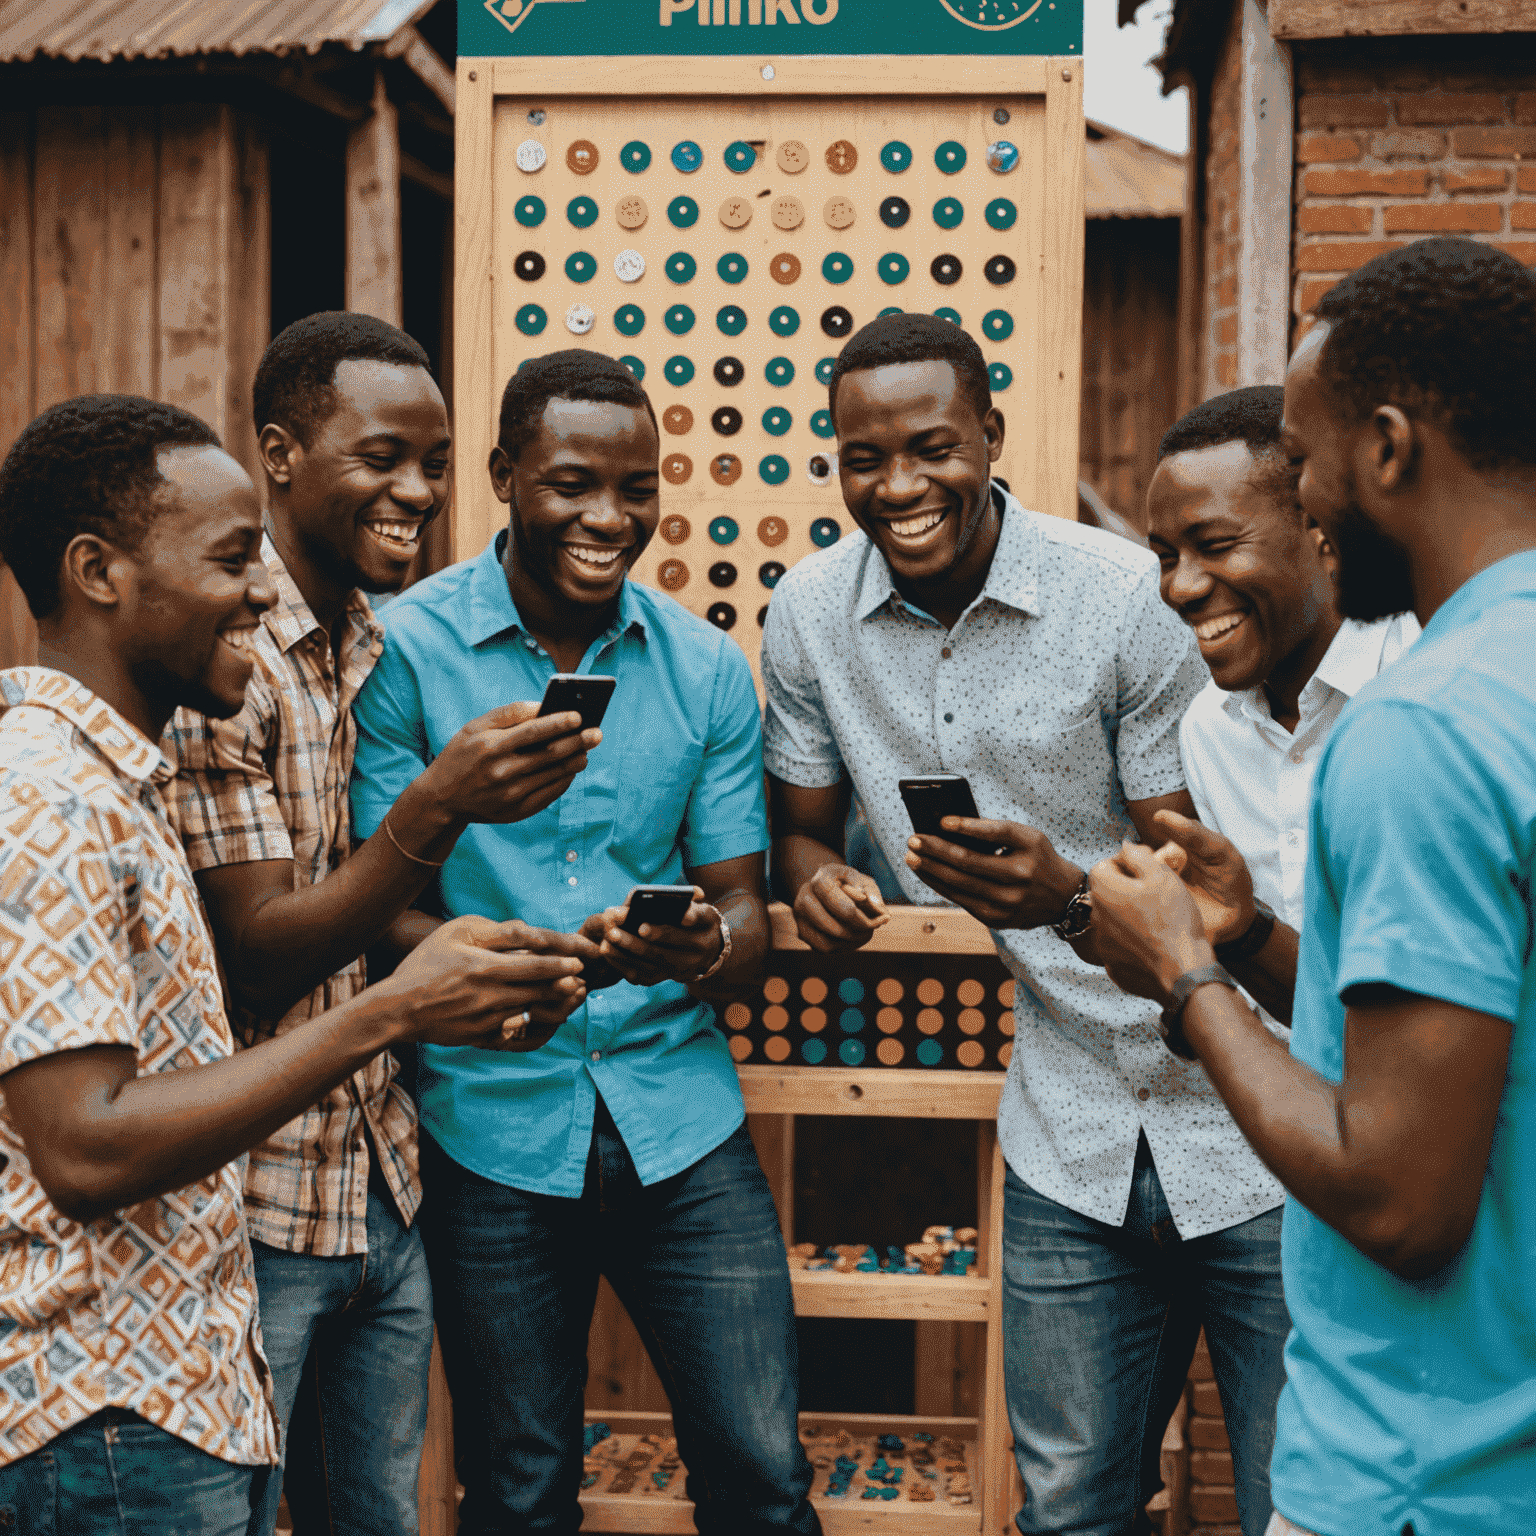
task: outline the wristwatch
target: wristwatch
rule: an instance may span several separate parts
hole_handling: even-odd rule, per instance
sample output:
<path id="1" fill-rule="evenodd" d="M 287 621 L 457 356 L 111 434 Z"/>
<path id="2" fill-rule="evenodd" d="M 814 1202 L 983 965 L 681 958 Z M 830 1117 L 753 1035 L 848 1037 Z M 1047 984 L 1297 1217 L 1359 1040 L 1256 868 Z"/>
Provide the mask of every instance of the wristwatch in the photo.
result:
<path id="1" fill-rule="evenodd" d="M 1068 902 L 1061 919 L 1050 925 L 1055 933 L 1064 941 L 1076 940 L 1088 931 L 1092 920 L 1092 907 L 1089 893 L 1089 877 L 1085 874 L 1075 892 Z"/>
<path id="2" fill-rule="evenodd" d="M 1217 983 L 1238 991 L 1238 984 L 1221 964 L 1209 964 L 1191 969 L 1178 977 L 1169 989 L 1168 1002 L 1161 1014 L 1160 1027 L 1163 1040 L 1169 1051 L 1185 1060 L 1197 1061 L 1197 1054 L 1189 1044 L 1183 1032 L 1182 1017 L 1188 1002 L 1196 990 L 1208 984 Z"/>
<path id="3" fill-rule="evenodd" d="M 721 953 L 708 969 L 692 979 L 694 984 L 703 982 L 714 976 L 722 967 L 728 959 L 732 951 L 731 935 L 728 923 L 715 907 L 711 906 L 710 909 L 715 915 L 723 942 Z"/>
<path id="4" fill-rule="evenodd" d="M 1258 953 L 1269 940 L 1277 920 L 1275 912 L 1263 902 L 1254 900 L 1255 915 L 1245 931 L 1234 940 L 1215 946 L 1216 956 L 1224 965 L 1250 958 Z"/>

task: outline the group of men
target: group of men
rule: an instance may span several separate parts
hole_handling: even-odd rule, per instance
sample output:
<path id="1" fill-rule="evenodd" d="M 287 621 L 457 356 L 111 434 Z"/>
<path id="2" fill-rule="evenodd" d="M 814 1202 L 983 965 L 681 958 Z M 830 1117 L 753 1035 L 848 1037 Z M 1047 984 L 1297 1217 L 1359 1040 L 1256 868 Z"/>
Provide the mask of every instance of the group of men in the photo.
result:
<path id="1" fill-rule="evenodd" d="M 207 426 L 176 408 L 116 395 L 65 401 L 26 428 L 0 468 L 0 548 L 39 623 L 39 665 L 0 673 L 0 1530 L 271 1536 L 285 1470 L 298 1527 L 383 1536 L 412 1532 L 435 1316 L 453 1399 L 466 1534 L 578 1530 L 587 1334 L 600 1275 L 612 1281 L 667 1389 L 700 1533 L 818 1532 L 797 1424 L 798 1368 L 787 1256 L 713 1007 L 753 986 L 768 953 L 768 879 L 816 950 L 857 949 L 887 918 L 881 880 L 844 844 L 852 795 L 885 874 L 910 902 L 952 902 L 986 923 L 1017 982 L 1015 1050 L 1003 1093 L 1005 1376 L 1027 1535 L 1132 1536 L 1157 1481 L 1158 1445 L 1204 1328 L 1229 1429 L 1243 1536 L 1512 1536 L 1536 1526 L 1536 1346 L 1522 1284 L 1536 1275 L 1533 838 L 1536 834 L 1536 439 L 1514 383 L 1536 347 L 1536 280 L 1507 255 L 1466 241 L 1428 240 L 1374 261 L 1330 292 L 1280 387 L 1238 390 L 1191 411 L 1165 436 L 1146 514 L 1150 548 L 1027 511 L 992 474 L 1006 431 L 976 342 L 945 319 L 887 315 L 847 342 L 829 384 L 843 497 L 860 534 L 798 564 L 776 587 L 762 639 L 763 712 L 739 646 L 627 574 L 659 522 L 658 435 L 650 399 L 621 363 L 584 350 L 532 359 L 507 383 L 489 475 L 509 525 L 480 556 L 416 583 L 376 615 L 366 595 L 397 592 L 449 490 L 450 422 L 424 352 L 395 328 L 350 313 L 310 316 L 272 341 L 252 391 L 267 504 Z M 966 775 L 983 816 L 942 825 L 997 852 L 910 831 L 897 780 L 939 770 Z M 618 679 L 601 731 L 538 707 L 549 677 L 579 671 Z M 680 923 L 622 927 L 633 886 L 691 884 Z"/>

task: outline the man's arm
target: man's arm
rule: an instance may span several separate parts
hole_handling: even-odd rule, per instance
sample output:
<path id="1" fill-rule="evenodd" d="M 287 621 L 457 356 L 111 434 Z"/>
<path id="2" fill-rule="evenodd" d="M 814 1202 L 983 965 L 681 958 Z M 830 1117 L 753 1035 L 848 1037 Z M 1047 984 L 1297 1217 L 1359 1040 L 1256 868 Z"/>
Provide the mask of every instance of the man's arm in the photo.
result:
<path id="1" fill-rule="evenodd" d="M 792 906 L 801 938 L 818 952 L 859 949 L 888 918 L 878 883 L 870 876 L 850 868 L 845 861 L 844 832 L 850 799 L 848 780 L 823 788 L 802 788 L 768 774 L 773 834 L 772 865 L 776 894 Z"/>

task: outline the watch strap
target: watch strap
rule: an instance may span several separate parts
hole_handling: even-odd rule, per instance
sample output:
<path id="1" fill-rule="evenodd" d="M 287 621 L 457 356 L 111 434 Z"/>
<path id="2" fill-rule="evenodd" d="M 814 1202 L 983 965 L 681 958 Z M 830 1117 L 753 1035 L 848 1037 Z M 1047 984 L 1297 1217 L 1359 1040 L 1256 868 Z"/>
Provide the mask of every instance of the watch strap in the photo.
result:
<path id="1" fill-rule="evenodd" d="M 711 908 L 715 915 L 723 943 L 721 953 L 708 969 L 692 979 L 694 983 L 701 983 L 713 977 L 727 961 L 732 951 L 731 935 L 728 923 L 718 909 Z"/>
<path id="2" fill-rule="evenodd" d="M 1184 1011 L 1190 999 L 1197 990 L 1208 984 L 1217 983 L 1238 991 L 1238 984 L 1220 963 L 1212 963 L 1191 969 L 1175 979 L 1168 991 L 1168 1001 L 1161 1015 L 1161 1031 L 1164 1042 L 1172 1053 L 1186 1060 L 1196 1060 L 1196 1054 L 1184 1036 L 1182 1021 Z"/>
<path id="3" fill-rule="evenodd" d="M 1060 939 L 1068 941 L 1082 936 L 1090 927 L 1092 919 L 1092 907 L 1089 892 L 1089 876 L 1084 874 L 1077 888 L 1069 900 L 1061 918 L 1050 926 Z"/>
<path id="4" fill-rule="evenodd" d="M 1217 959 L 1225 965 L 1247 959 L 1259 953 L 1267 944 L 1277 922 L 1277 916 L 1269 906 L 1256 900 L 1254 917 L 1244 932 L 1234 940 L 1215 946 Z"/>

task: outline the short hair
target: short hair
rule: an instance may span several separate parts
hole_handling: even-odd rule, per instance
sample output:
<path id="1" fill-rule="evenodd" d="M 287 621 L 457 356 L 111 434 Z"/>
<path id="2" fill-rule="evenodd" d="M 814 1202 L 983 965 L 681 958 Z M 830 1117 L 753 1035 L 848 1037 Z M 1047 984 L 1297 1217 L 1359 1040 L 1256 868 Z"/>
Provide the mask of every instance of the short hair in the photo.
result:
<path id="1" fill-rule="evenodd" d="M 1245 444 L 1257 464 L 1250 483 L 1279 506 L 1300 516 L 1298 495 L 1299 467 L 1292 466 L 1280 447 L 1284 391 L 1278 384 L 1246 387 L 1218 395 L 1193 408 L 1171 426 L 1159 442 L 1157 457 L 1159 463 L 1174 455 L 1239 441 Z"/>
<path id="2" fill-rule="evenodd" d="M 431 374 L 431 362 L 424 348 L 402 330 L 370 315 L 344 311 L 322 311 L 291 323 L 272 340 L 263 353 L 252 388 L 253 419 L 258 435 L 268 423 L 281 426 L 308 448 L 320 427 L 336 412 L 339 402 L 334 382 L 338 366 L 346 360 L 365 360 L 420 367 Z"/>
<path id="3" fill-rule="evenodd" d="M 978 343 L 961 327 L 939 317 L 920 313 L 902 313 L 877 317 L 862 328 L 848 342 L 834 364 L 829 384 L 829 410 L 834 419 L 839 385 L 845 374 L 894 364 L 941 361 L 951 364 L 959 386 L 981 418 L 992 408 L 990 380 Z"/>
<path id="4" fill-rule="evenodd" d="M 59 608 L 59 569 L 68 544 L 79 534 L 92 534 L 130 551 L 138 548 L 159 511 L 158 493 L 166 483 L 155 460 L 160 448 L 221 446 L 219 437 L 204 421 L 179 407 L 130 395 L 96 394 L 64 401 L 45 410 L 21 432 L 0 466 L 0 555 L 11 569 L 35 619 L 43 619 Z"/>
<path id="5" fill-rule="evenodd" d="M 655 427 L 656 418 L 649 396 L 625 364 L 604 354 L 572 347 L 524 361 L 508 381 L 502 395 L 498 427 L 498 445 L 514 463 L 537 434 L 548 402 L 557 398 L 598 403 L 611 403 L 645 409 Z"/>
<path id="6" fill-rule="evenodd" d="M 1379 405 L 1391 403 L 1440 427 L 1474 468 L 1484 470 L 1512 464 L 1536 466 L 1536 438 L 1527 385 L 1536 346 L 1536 278 L 1512 256 L 1489 245 L 1461 238 L 1430 238 L 1375 258 L 1333 287 L 1320 301 L 1316 317 L 1329 326 L 1318 371 L 1333 397 L 1363 418 Z"/>

